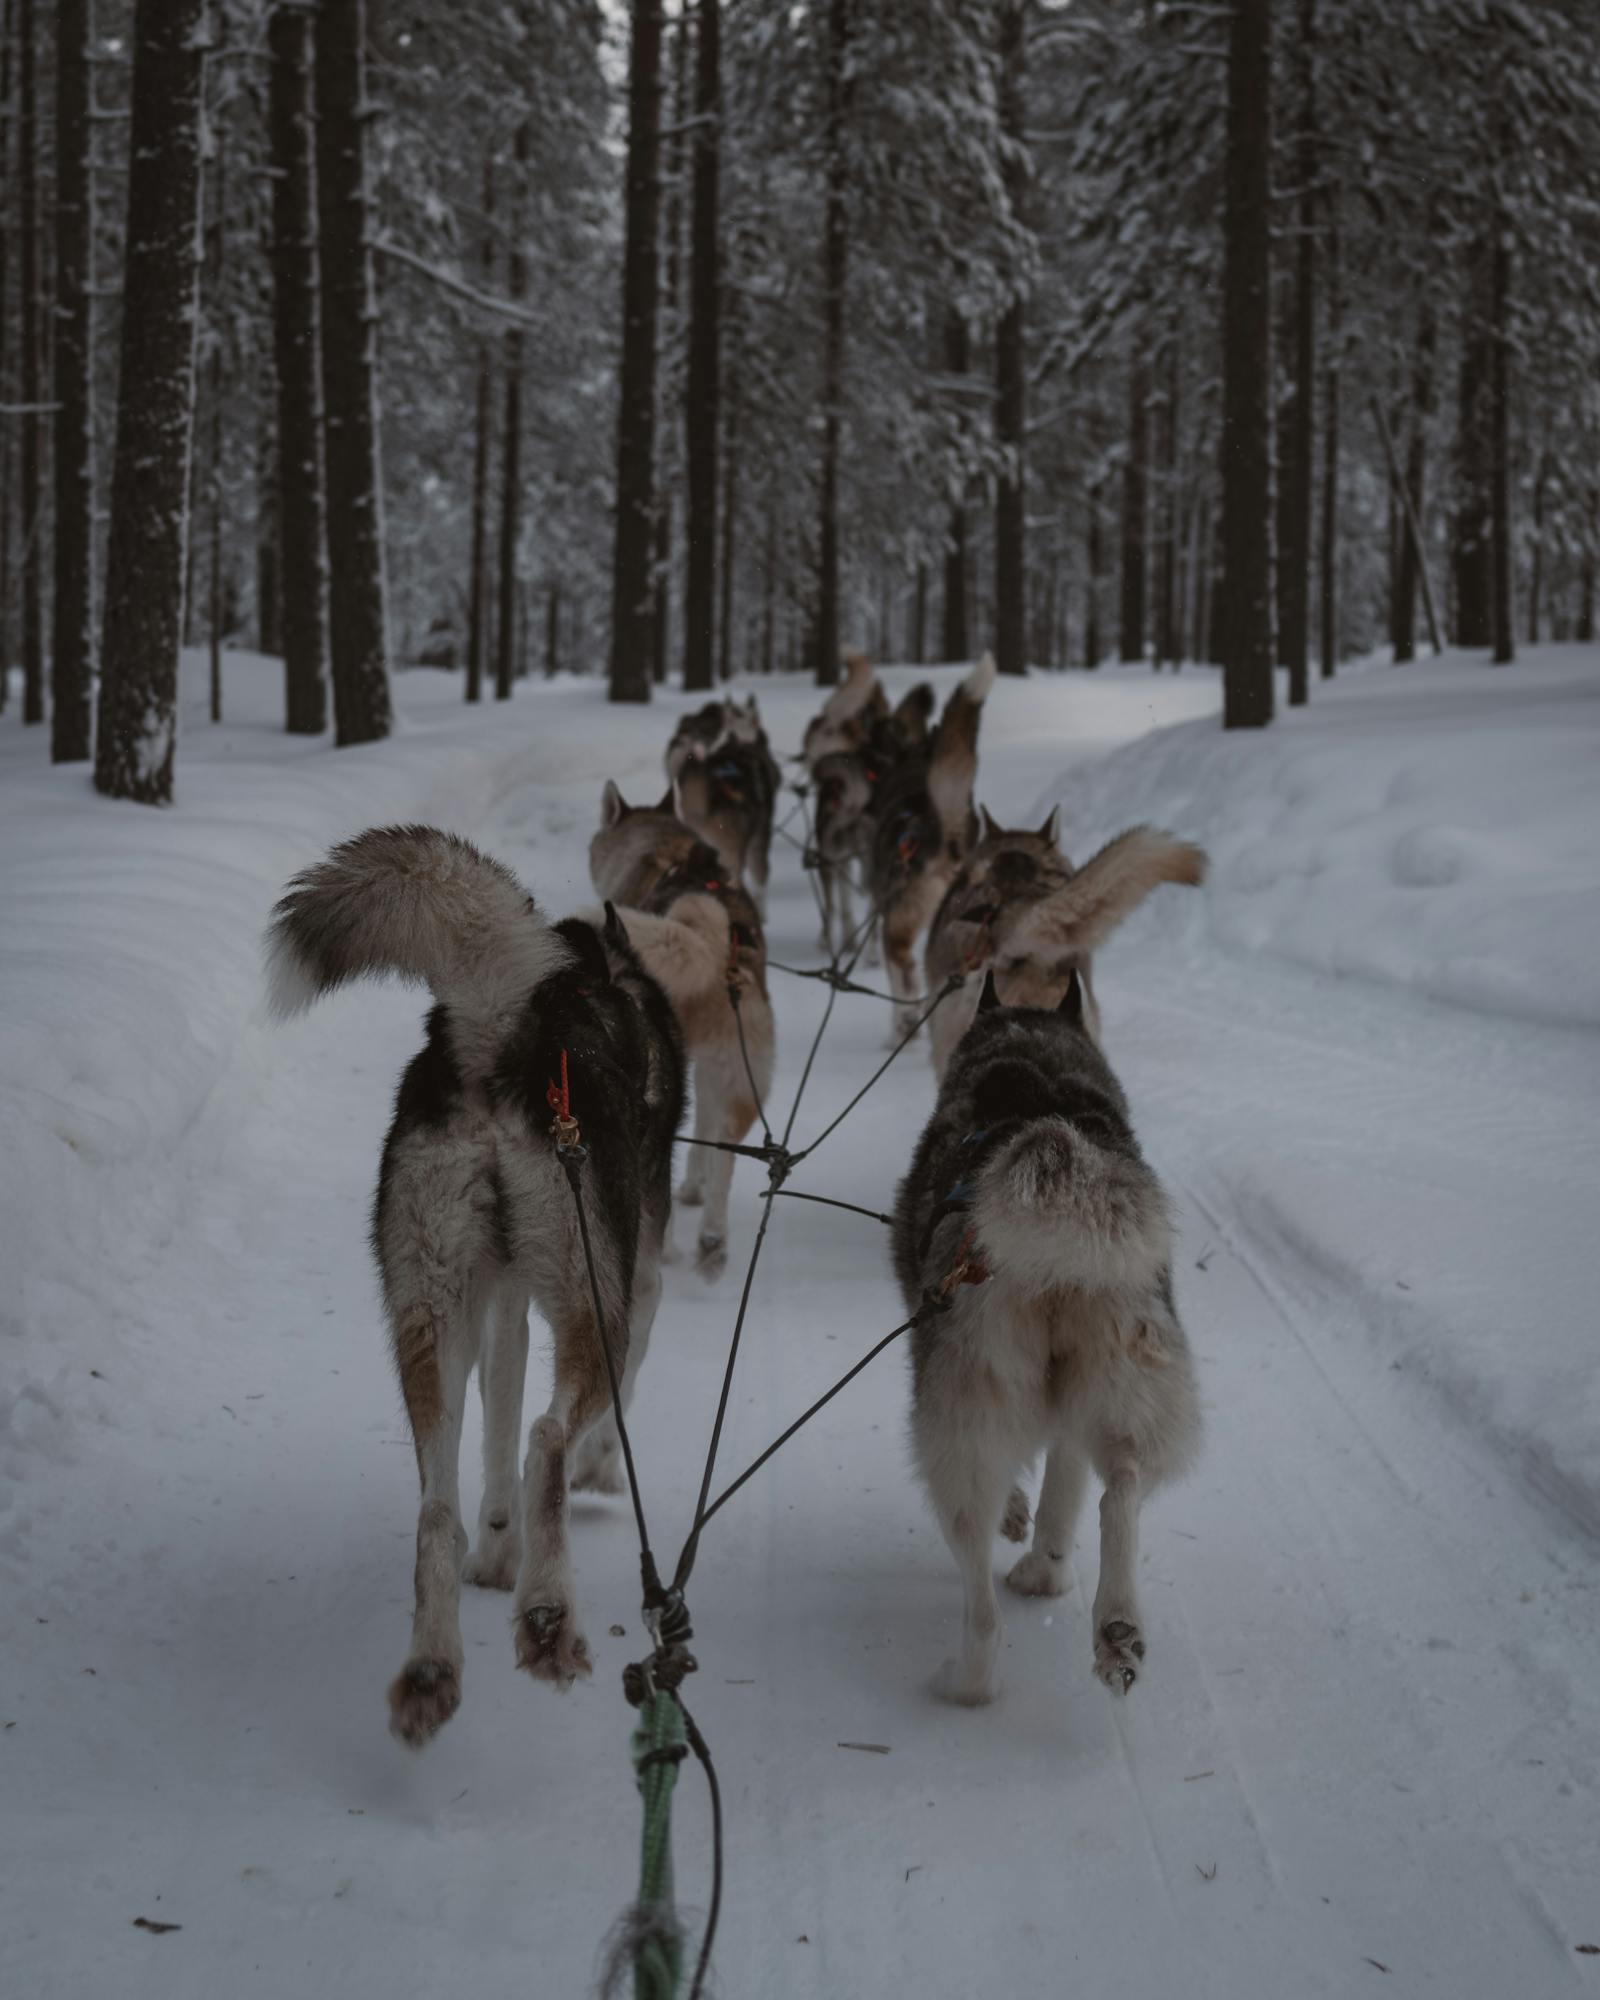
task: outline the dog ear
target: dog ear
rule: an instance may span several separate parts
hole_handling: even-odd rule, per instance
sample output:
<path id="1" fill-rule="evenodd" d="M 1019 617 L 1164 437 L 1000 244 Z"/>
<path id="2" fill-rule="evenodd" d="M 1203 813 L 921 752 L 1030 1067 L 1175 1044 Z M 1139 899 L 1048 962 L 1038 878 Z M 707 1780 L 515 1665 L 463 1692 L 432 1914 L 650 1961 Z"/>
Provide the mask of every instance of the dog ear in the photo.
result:
<path id="1" fill-rule="evenodd" d="M 984 980 L 977 1006 L 977 1012 L 983 1013 L 999 1008 L 1001 1004 L 997 992 L 993 968 L 991 965 L 986 971 Z"/>
<path id="2" fill-rule="evenodd" d="M 618 823 L 630 810 L 615 782 L 608 779 L 603 790 L 601 820 L 602 828 L 608 828 Z"/>
<path id="3" fill-rule="evenodd" d="M 1057 845 L 1059 837 L 1059 826 L 1060 806 L 1053 806 L 1038 833 L 1038 837 L 1052 846 Z"/>
<path id="4" fill-rule="evenodd" d="M 1055 1012 L 1067 1020 L 1070 1026 L 1082 1029 L 1084 1021 L 1084 997 L 1082 983 L 1078 969 L 1074 966 L 1070 972 L 1066 990 Z"/>
<path id="5" fill-rule="evenodd" d="M 612 901 L 608 898 L 604 903 L 604 918 L 603 935 L 606 942 L 615 948 L 627 948 L 630 943 L 626 929 Z"/>
<path id="6" fill-rule="evenodd" d="M 1002 830 L 984 805 L 979 805 L 978 810 L 980 825 L 980 839 L 989 840 L 999 835 Z"/>
<path id="7" fill-rule="evenodd" d="M 658 813 L 676 814 L 676 806 L 675 787 L 670 785 L 664 796 L 654 809 Z"/>

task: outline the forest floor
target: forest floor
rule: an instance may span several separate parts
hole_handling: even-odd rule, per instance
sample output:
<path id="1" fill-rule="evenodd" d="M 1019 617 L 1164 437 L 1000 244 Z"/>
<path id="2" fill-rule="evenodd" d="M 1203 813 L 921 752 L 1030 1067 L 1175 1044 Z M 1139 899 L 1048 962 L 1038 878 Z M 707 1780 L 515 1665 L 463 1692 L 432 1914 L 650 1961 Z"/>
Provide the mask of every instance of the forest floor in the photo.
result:
<path id="1" fill-rule="evenodd" d="M 959 1624 L 958 1580 L 906 1460 L 904 1359 L 884 1355 L 717 1518 L 694 1576 L 695 1710 L 722 1772 L 729 1836 L 718 1989 L 732 2000 L 874 2000 L 883 1996 L 1534 1996 L 1600 1991 L 1600 1656 L 1600 1350 L 1597 1345 L 1600 652 L 1547 648 L 1507 671 L 1460 659 L 1352 674 L 1262 737 L 1221 739 L 1214 674 L 1110 670 L 1000 686 L 984 721 L 979 796 L 1007 824 L 1038 820 L 1060 798 L 1074 857 L 1145 816 L 1210 843 L 1217 866 L 1205 892 L 1161 891 L 1096 964 L 1107 1037 L 1146 1149 L 1179 1198 L 1177 1297 L 1200 1362 L 1209 1438 L 1197 1473 L 1146 1507 L 1142 1564 L 1149 1670 L 1122 1704 L 1091 1676 L 1092 1506 L 1062 1601 L 1007 1603 L 1003 1697 L 982 1712 L 941 1707 L 926 1689 Z M 388 1738 L 384 1692 L 408 1640 L 416 1480 L 365 1244 L 368 1203 L 396 1076 L 419 1040 L 416 994 L 362 987 L 282 1030 L 261 1020 L 256 945 L 276 889 L 331 840 L 375 818 L 436 817 L 485 842 L 556 912 L 591 900 L 585 857 L 604 777 L 651 799 L 679 696 L 627 712 L 568 682 L 468 715 L 445 675 L 406 675 L 397 740 L 338 754 L 275 734 L 276 669 L 244 654 L 229 659 L 227 725 L 187 719 L 172 812 L 106 805 L 5 716 L 0 758 L 0 1991 L 29 2000 L 472 1994 L 578 2000 L 635 1881 L 638 1822 L 619 1669 L 641 1652 L 635 1541 L 625 1502 L 577 1500 L 573 1548 L 596 1676 L 563 1698 L 515 1673 L 504 1598 L 467 1592 L 464 1707 L 421 1757 Z M 791 1202 L 773 1219 L 722 1449 L 731 1474 L 902 1314 L 876 1223 Z M 717 1289 L 670 1269 L 634 1429 L 658 1546 L 671 1553 L 688 1515 L 757 1206 L 755 1173 L 738 1175 L 732 1271 Z M 931 1071 L 914 1046 L 796 1183 L 883 1208 L 933 1099 Z M 842 997 L 797 1126 L 816 1132 L 882 1057 L 886 1008 Z M 814 963 L 816 915 L 795 851 L 780 842 L 770 924 L 774 956 Z M 687 1768 L 674 1827 L 682 1903 L 703 1905 L 710 1852 L 703 1785 Z M 773 974 L 786 1106 L 824 989 Z M 795 748 L 814 693 L 760 687 L 777 748 Z M 470 1405 L 463 1497 L 476 1517 L 476 1409 Z"/>

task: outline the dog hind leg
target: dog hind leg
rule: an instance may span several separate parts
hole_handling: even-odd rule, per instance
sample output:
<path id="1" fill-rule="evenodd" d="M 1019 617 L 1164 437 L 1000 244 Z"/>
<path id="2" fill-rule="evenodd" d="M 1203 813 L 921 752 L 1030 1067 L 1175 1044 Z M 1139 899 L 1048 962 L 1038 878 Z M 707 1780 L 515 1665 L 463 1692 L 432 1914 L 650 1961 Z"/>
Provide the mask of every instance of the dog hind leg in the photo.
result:
<path id="1" fill-rule="evenodd" d="M 604 1414 L 580 1442 L 573 1457 L 571 1490 L 618 1494 L 626 1491 L 620 1439 L 614 1413 L 608 1404 Z M 648 1345 L 661 1294 L 658 1254 L 642 1241 L 636 1267 L 627 1359 L 620 1384 L 624 1414 L 631 1408 L 633 1391 Z"/>
<path id="2" fill-rule="evenodd" d="M 1138 1678 L 1145 1651 L 1135 1586 L 1138 1518 L 1141 1498 L 1140 1465 L 1130 1441 L 1121 1440 L 1097 1456 L 1097 1467 L 1106 1482 L 1100 1505 L 1101 1535 L 1100 1573 L 1093 1609 L 1096 1675 L 1117 1695 L 1126 1695 Z"/>
<path id="3" fill-rule="evenodd" d="M 459 1297 L 452 1311 L 420 1300 L 393 1311 L 395 1351 L 417 1456 L 421 1487 L 416 1549 L 414 1620 L 410 1656 L 389 1690 L 391 1729 L 399 1740 L 420 1749 L 455 1712 L 460 1702 L 463 1653 L 459 1616 L 461 1566 L 467 1540 L 459 1513 L 459 1448 L 467 1385 L 477 1346 L 477 1325 Z"/>
<path id="4" fill-rule="evenodd" d="M 973 1707 L 991 1701 L 997 1691 L 996 1668 L 1001 1636 L 1001 1627 L 990 1556 L 1011 1482 L 1011 1470 L 986 1461 L 976 1450 L 966 1450 L 938 1482 L 934 1497 L 943 1532 L 960 1571 L 964 1588 L 963 1639 L 960 1657 L 945 1662 L 935 1679 L 934 1691 L 944 1699 Z"/>
<path id="5" fill-rule="evenodd" d="M 465 1572 L 468 1581 L 484 1588 L 509 1591 L 514 1585 L 520 1561 L 521 1533 L 518 1449 L 529 1338 L 526 1297 L 502 1289 L 488 1323 L 479 1368 L 483 1415 L 484 1484 L 476 1543 Z"/>
<path id="6" fill-rule="evenodd" d="M 1008 1586 L 1022 1595 L 1055 1597 L 1062 1595 L 1066 1587 L 1066 1563 L 1071 1551 L 1074 1526 L 1081 1504 L 1086 1478 L 1086 1463 L 1071 1446 L 1063 1442 L 1050 1447 L 1034 1521 L 1032 1548 L 1013 1566 L 1007 1577 Z"/>

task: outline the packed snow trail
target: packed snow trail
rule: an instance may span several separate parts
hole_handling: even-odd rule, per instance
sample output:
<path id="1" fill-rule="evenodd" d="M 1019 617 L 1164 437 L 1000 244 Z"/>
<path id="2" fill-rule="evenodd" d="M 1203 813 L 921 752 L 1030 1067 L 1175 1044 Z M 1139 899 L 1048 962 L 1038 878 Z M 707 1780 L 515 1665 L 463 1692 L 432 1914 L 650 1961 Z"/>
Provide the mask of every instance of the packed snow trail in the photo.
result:
<path id="1" fill-rule="evenodd" d="M 1448 1311 L 1450 1271 L 1425 1260 L 1347 1283 L 1293 1231 L 1295 1168 L 1359 1220 L 1384 1161 L 1489 1147 L 1504 1200 L 1507 1269 L 1550 1178 L 1592 1166 L 1593 1039 L 1504 1024 L 1286 965 L 1227 957 L 1177 923 L 1166 891 L 1096 966 L 1108 1040 L 1147 1150 L 1180 1194 L 1178 1296 L 1201 1366 L 1209 1435 L 1198 1473 L 1145 1508 L 1141 1574 L 1150 1661 L 1131 1699 L 1115 1703 L 1090 1672 L 1095 1513 L 1087 1507 L 1064 1600 L 1007 1603 L 1002 1699 L 976 1713 L 937 1705 L 926 1686 L 960 1619 L 957 1574 L 906 1464 L 904 1358 L 889 1353 L 783 1451 L 708 1528 L 690 1594 L 701 1666 L 689 1694 L 724 1779 L 729 1839 L 718 1990 L 742 2000 L 1058 1994 L 1550 1996 L 1596 1990 L 1600 1936 L 1600 1563 L 1583 1523 L 1438 1382 L 1416 1379 L 1375 1288 L 1401 1279 L 1417 1311 Z M 365 987 L 277 1034 L 251 1024 L 242 1081 L 211 1093 L 174 1156 L 177 1222 L 114 1279 L 125 1381 L 92 1385 L 104 1419 L 29 1457 L 0 1541 L 8 1572 L 0 1743 L 0 1987 L 22 1996 L 406 1995 L 582 1996 L 636 1876 L 637 1811 L 619 1672 L 641 1650 L 635 1541 L 626 1502 L 574 1499 L 574 1559 L 596 1675 L 563 1699 L 515 1674 L 504 1598 L 468 1590 L 463 1709 L 420 1758 L 389 1740 L 384 1695 L 408 1635 L 416 1481 L 364 1241 L 367 1206 L 396 1075 L 419 1041 L 417 996 Z M 719 1467 L 730 1478 L 901 1314 L 879 1224 L 797 1201 L 778 1205 L 757 1282 Z M 670 708 L 624 726 L 565 695 L 527 746 L 525 778 L 492 786 L 476 828 L 555 910 L 591 901 L 584 855 L 603 775 L 653 797 Z M 713 1291 L 672 1269 L 632 1424 L 654 1537 L 668 1556 L 688 1523 L 760 1183 L 740 1169 L 730 1276 Z M 933 1095 L 923 1049 L 908 1050 L 794 1184 L 885 1208 Z M 882 1057 L 887 1007 L 842 995 L 796 1133 L 818 1132 Z M 1018 821 L 1073 751 L 986 726 L 979 794 Z M 770 928 L 774 956 L 814 963 L 815 911 L 792 850 L 780 843 Z M 773 1104 L 786 1108 L 825 989 L 774 974 L 781 1057 Z M 704 1787 L 687 1772 L 675 1811 L 679 1898 L 692 1910 L 709 1882 Z M 797 689 L 779 701 L 774 734 L 791 748 L 810 701 Z M 466 1512 L 476 1511 L 475 1411 L 463 1455 Z M 1278 1206 L 1259 1198 L 1268 1159 L 1285 1164 Z M 1510 1288 L 1540 1312 L 1535 1267 Z"/>

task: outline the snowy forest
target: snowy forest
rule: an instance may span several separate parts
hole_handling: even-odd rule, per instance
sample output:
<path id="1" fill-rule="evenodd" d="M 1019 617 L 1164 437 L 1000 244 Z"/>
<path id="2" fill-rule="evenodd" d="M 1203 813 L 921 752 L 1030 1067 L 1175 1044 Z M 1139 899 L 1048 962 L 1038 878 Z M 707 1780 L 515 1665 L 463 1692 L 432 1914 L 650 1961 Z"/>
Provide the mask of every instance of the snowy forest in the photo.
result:
<path id="1" fill-rule="evenodd" d="M 6 1998 L 632 2000 L 1018 2000 L 1110 1990 L 1116 2000 L 1568 2000 L 1600 1970 L 1600 638 L 1600 0 L 0 0 L 0 1993 Z"/>
<path id="2" fill-rule="evenodd" d="M 908 661 L 961 660 L 992 643 L 1002 673 L 1126 660 L 1223 664 L 1229 724 L 1268 721 L 1275 661 L 1297 703 L 1348 654 L 1453 642 L 1511 660 L 1519 638 L 1592 636 L 1600 520 L 1600 44 L 1586 0 L 1244 1 L 1235 6 L 1104 0 L 818 0 L 638 0 L 629 19 L 593 0 L 295 5 L 5 0 L 0 72 L 0 658 L 55 761 L 95 758 L 102 791 L 166 799 L 179 642 L 283 655 L 286 728 L 358 743 L 387 733 L 391 666 L 454 668 L 470 701 L 531 674 L 608 674 L 613 699 L 641 700 L 668 675 L 700 690 L 735 672 L 836 674 L 841 644 Z"/>

